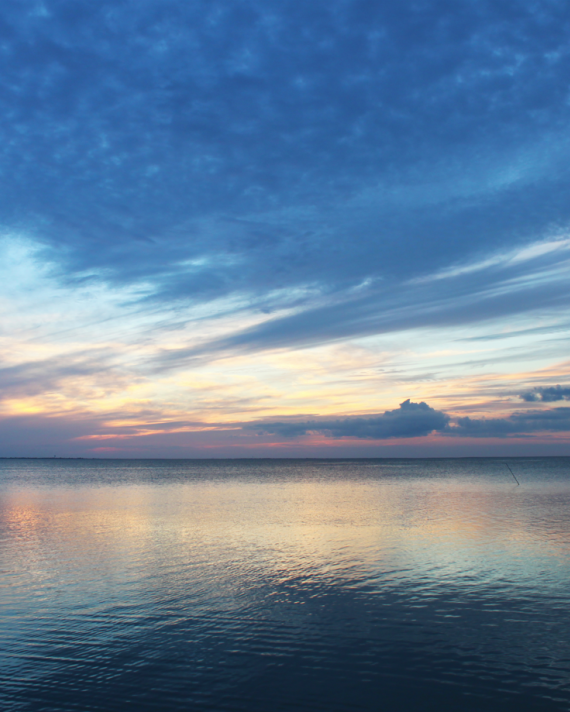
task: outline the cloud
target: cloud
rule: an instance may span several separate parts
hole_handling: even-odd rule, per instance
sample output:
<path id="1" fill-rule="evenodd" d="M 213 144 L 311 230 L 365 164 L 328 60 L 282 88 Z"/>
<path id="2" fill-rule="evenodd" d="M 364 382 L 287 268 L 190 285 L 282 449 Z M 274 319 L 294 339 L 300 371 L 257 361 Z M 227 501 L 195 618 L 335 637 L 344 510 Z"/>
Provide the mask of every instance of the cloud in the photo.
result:
<path id="1" fill-rule="evenodd" d="M 448 2 L 366 2 L 362 0 L 216 0 L 139 0 L 43 0 L 37 3 L 5 0 L 0 25 L 0 240 L 30 243 L 17 272 L 3 259 L 2 336 L 13 334 L 0 380 L 4 395 L 56 394 L 42 399 L 47 409 L 65 392 L 68 406 L 85 404 L 89 383 L 124 385 L 125 404 L 141 396 L 171 415 L 191 411 L 204 389 L 201 379 L 183 378 L 173 370 L 205 369 L 216 359 L 275 350 L 287 351 L 396 332 L 399 337 L 378 339 L 372 348 L 404 353 L 421 330 L 422 351 L 447 351 L 446 334 L 480 340 L 475 325 L 485 321 L 499 339 L 511 327 L 521 335 L 560 322 L 569 305 L 570 156 L 568 82 L 567 2 L 458 2 L 451 13 Z M 410 414 L 329 421 L 332 438 L 352 429 L 356 437 L 401 437 L 424 430 Z M 513 357 L 477 344 L 456 370 L 475 360 Z M 263 383 L 262 355 L 250 368 L 256 391 L 273 391 Z M 549 401 L 547 392 L 529 391 L 528 400 Z M 163 385 L 168 373 L 191 386 Z M 431 372 L 450 374 L 443 357 Z M 361 400 L 357 412 L 375 409 Z M 214 371 L 215 383 L 229 384 Z M 149 390 L 130 388 L 145 381 Z M 525 345 L 524 359 L 535 353 Z"/>
<path id="2" fill-rule="evenodd" d="M 101 414 L 85 412 L 53 414 L 0 415 L 0 456 L 5 457 L 51 457 L 55 455 L 65 457 L 174 457 L 227 457 L 247 455 L 247 443 L 254 438 L 244 437 L 236 427 L 220 425 L 216 428 L 209 424 L 197 422 L 144 423 L 144 414 L 139 414 L 140 424 L 131 426 L 113 423 L 114 418 L 126 419 L 123 413 Z M 105 476 L 114 479 L 114 472 L 108 472 Z"/>
<path id="3" fill-rule="evenodd" d="M 467 437 L 498 437 L 515 436 L 541 432 L 570 432 L 570 407 L 560 407 L 542 411 L 517 412 L 506 418 L 496 419 L 472 419 L 468 417 L 458 418 L 455 425 L 446 427 L 444 434 Z"/>
<path id="4" fill-rule="evenodd" d="M 331 438 L 341 438 L 346 437 L 375 440 L 395 438 L 411 438 L 424 437 L 436 433 L 442 436 L 475 438 L 486 437 L 506 437 L 551 432 L 570 432 L 570 408 L 563 407 L 540 411 L 516 412 L 505 418 L 474 419 L 469 417 L 461 417 L 453 419 L 450 415 L 432 408 L 425 402 L 416 403 L 406 400 L 397 410 L 387 411 L 382 414 L 368 418 L 356 418 L 336 419 L 316 418 L 310 421 L 268 422 L 254 423 L 243 426 L 245 430 L 254 430 L 259 433 L 272 434 L 288 438 L 296 438 L 312 433 L 318 433 Z"/>
<path id="5" fill-rule="evenodd" d="M 101 279 L 123 283 L 149 280 L 162 300 L 189 298 L 207 300 L 243 291 L 263 298 L 269 291 L 317 284 L 322 293 L 336 295 L 370 277 L 401 280 L 426 274 L 493 249 L 522 243 L 570 220 L 566 92 L 568 68 L 564 2 L 535 5 L 463 3 L 450 13 L 445 3 L 372 3 L 316 0 L 305 7 L 296 2 L 147 0 L 128 3 L 48 0 L 32 12 L 26 3 L 7 0 L 3 17 L 3 64 L 0 76 L 0 169 L 4 177 L 0 199 L 0 223 L 32 234 L 61 266 L 61 280 L 95 272 Z"/>
<path id="6" fill-rule="evenodd" d="M 566 271 L 570 268 L 570 243 L 567 239 L 551 242 L 552 248 L 545 253 L 524 255 L 524 250 L 515 250 L 502 254 L 494 254 L 493 259 L 469 265 L 469 270 L 451 270 L 446 274 L 413 281 L 382 280 L 363 285 L 361 289 L 323 295 L 313 294 L 310 299 L 294 308 L 275 314 L 255 325 L 198 347 L 164 353 L 160 358 L 165 362 L 229 352 L 312 346 L 317 344 L 364 336 L 424 328 L 461 326 L 541 310 L 561 310 L 566 307 L 570 294 Z"/>
<path id="7" fill-rule="evenodd" d="M 521 399 L 527 402 L 534 402 L 539 401 L 548 402 L 552 402 L 564 400 L 570 400 L 570 386 L 565 386 L 555 385 L 557 386 L 543 387 L 537 387 L 520 395 Z"/>
<path id="8" fill-rule="evenodd" d="M 453 418 L 423 402 L 417 403 L 406 400 L 396 409 L 365 418 L 316 418 L 301 421 L 216 423 L 212 422 L 181 420 L 155 421 L 156 413 L 140 413 L 130 419 L 120 412 L 103 414 L 81 412 L 52 415 L 39 414 L 0 416 L 0 449 L 2 456 L 84 456 L 213 457 L 276 456 L 277 451 L 281 456 L 334 456 L 338 447 L 352 440 L 353 448 L 347 456 L 356 457 L 371 454 L 366 450 L 360 449 L 376 441 L 397 440 L 405 444 L 412 438 L 414 449 L 422 437 L 426 447 L 435 444 L 429 435 L 437 435 L 438 454 L 458 453 L 455 443 L 490 438 L 503 440 L 506 445 L 515 438 L 530 435 L 534 433 L 570 433 L 570 408 L 563 407 L 540 411 L 519 412 L 504 418 L 491 419 Z M 330 451 L 332 443 L 316 445 L 302 436 L 315 433 L 337 442 Z M 406 456 L 407 450 L 390 451 L 396 456 Z M 433 451 L 420 450 L 425 455 L 431 455 Z M 354 446 L 355 440 L 368 441 Z M 374 456 L 382 456 L 382 451 L 375 451 Z M 468 453 L 477 454 L 479 449 Z"/>
<path id="9" fill-rule="evenodd" d="M 449 421 L 449 416 L 428 406 L 425 402 L 413 403 L 409 399 L 400 404 L 399 409 L 385 412 L 380 415 L 369 418 L 351 418 L 335 420 L 319 419 L 314 421 L 294 422 L 258 423 L 245 427 L 255 430 L 260 433 L 277 434 L 284 437 L 297 437 L 311 433 L 320 433 L 333 438 L 351 437 L 363 439 L 376 439 L 405 438 L 425 436 L 436 430 L 442 430 Z"/>
<path id="10" fill-rule="evenodd" d="M 72 388 L 69 384 L 82 380 L 92 388 L 99 384 L 114 385 L 121 381 L 126 381 L 126 376 L 118 374 L 110 364 L 110 354 L 108 350 L 100 349 L 95 349 L 90 352 L 68 354 L 35 361 L 24 362 L 16 365 L 0 367 L 0 399 L 36 396 L 48 392 L 55 392 L 61 394 L 68 391 Z"/>
<path id="11" fill-rule="evenodd" d="M 3 457 L 31 456 L 36 457 L 50 457 L 54 455 L 83 455 L 85 448 L 77 448 L 76 443 L 78 438 L 86 437 L 100 430 L 101 426 L 100 420 L 93 416 L 82 413 L 75 413 L 49 417 L 42 414 L 35 414 L 11 416 L 0 416 L 0 452 Z"/>

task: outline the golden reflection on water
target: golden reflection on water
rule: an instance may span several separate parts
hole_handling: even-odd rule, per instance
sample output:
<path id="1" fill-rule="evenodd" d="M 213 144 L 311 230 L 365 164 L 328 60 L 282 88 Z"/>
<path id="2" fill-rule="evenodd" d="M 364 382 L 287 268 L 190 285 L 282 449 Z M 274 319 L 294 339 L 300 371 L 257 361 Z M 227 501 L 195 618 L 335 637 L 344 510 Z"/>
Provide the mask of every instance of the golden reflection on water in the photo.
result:
<path id="1" fill-rule="evenodd" d="M 464 572 L 481 576 L 486 570 L 522 566 L 530 577 L 546 556 L 569 560 L 570 524 L 564 516 L 545 518 L 535 493 L 523 488 L 470 483 L 461 485 L 424 482 L 395 483 L 372 481 L 300 481 L 269 483 L 228 480 L 156 486 L 109 486 L 10 491 L 3 496 L 1 527 L 20 543 L 20 564 L 29 574 L 50 567 L 78 566 L 98 575 L 124 577 L 141 575 L 141 568 L 175 576 L 176 570 L 198 565 L 219 566 L 222 579 L 227 566 L 229 576 L 236 576 L 235 564 L 269 567 L 279 578 L 303 574 L 372 580 L 377 574 L 410 568 L 434 579 Z M 551 508 L 557 493 L 543 494 L 544 506 Z"/>
<path id="2" fill-rule="evenodd" d="M 454 465 L 427 464 L 421 476 L 408 475 L 409 464 L 321 466 L 276 464 L 254 465 L 104 463 L 17 465 L 11 481 L 6 467 L 0 486 L 0 602 L 3 609 L 0 658 L 0 706 L 18 710 L 23 694 L 46 709 L 84 709 L 118 712 L 128 709 L 233 709 L 239 712 L 271 710 L 277 688 L 285 709 L 371 711 L 392 690 L 386 709 L 425 709 L 423 701 L 440 693 L 439 709 L 500 712 L 529 697 L 529 679 L 538 702 L 532 712 L 567 709 L 570 687 L 567 657 L 570 544 L 570 489 L 566 475 L 529 480 L 517 488 L 487 463 L 474 475 L 468 463 L 458 475 Z"/>

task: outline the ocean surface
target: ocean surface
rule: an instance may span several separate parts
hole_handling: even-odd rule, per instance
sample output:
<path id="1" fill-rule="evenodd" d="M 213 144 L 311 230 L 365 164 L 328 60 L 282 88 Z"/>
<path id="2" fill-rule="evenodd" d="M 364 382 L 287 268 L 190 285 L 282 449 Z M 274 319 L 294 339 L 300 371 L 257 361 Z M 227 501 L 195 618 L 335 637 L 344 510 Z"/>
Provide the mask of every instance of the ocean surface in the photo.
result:
<path id="1" fill-rule="evenodd" d="M 570 709 L 570 458 L 512 458 L 502 459 L 384 460 L 0 460 L 0 709 L 4 712 L 172 711 L 267 712 L 291 711 L 404 712 L 457 710 L 461 712 L 558 711 Z"/>

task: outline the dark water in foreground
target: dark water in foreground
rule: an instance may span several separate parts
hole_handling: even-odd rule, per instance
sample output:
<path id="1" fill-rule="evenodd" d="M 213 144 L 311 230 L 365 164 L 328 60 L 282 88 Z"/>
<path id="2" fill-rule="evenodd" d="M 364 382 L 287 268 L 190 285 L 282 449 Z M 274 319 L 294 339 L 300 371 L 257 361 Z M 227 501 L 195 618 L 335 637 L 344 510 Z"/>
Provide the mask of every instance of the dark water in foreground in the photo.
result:
<path id="1" fill-rule="evenodd" d="M 285 710 L 405 712 L 436 710 L 544 712 L 570 709 L 570 457 L 499 460 L 221 461 L 0 461 L 0 710 L 21 712 L 159 710 L 271 712 Z M 517 487 L 504 462 L 509 462 L 521 484 Z"/>

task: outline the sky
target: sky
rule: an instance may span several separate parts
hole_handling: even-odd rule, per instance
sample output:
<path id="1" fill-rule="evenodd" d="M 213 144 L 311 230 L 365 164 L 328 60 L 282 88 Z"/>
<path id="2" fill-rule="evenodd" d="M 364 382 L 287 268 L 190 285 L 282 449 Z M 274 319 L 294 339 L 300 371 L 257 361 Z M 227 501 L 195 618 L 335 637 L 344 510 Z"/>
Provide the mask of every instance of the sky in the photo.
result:
<path id="1" fill-rule="evenodd" d="M 380 457 L 520 455 L 570 455 L 570 12 L 565 0 L 424 0 L 128 0 L 3 0 L 0 19 L 0 456 L 117 457 Z"/>

